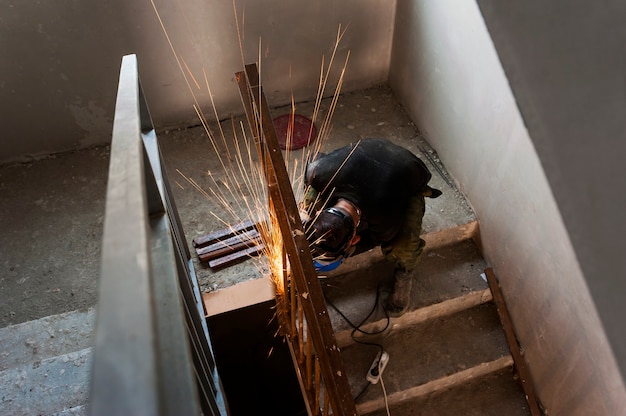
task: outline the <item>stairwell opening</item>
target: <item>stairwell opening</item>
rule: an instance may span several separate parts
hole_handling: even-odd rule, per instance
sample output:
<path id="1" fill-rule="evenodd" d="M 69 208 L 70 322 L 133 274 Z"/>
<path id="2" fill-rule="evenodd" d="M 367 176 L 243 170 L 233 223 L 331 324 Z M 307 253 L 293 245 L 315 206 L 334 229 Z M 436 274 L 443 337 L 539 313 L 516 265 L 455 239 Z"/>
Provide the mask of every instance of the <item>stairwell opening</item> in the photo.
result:
<path id="1" fill-rule="evenodd" d="M 209 317 L 207 321 L 210 331 L 217 367 L 232 416 L 262 414 L 303 416 L 307 414 L 301 391 L 288 347 L 283 338 L 277 335 L 278 325 L 275 314 L 275 302 L 267 301 Z"/>

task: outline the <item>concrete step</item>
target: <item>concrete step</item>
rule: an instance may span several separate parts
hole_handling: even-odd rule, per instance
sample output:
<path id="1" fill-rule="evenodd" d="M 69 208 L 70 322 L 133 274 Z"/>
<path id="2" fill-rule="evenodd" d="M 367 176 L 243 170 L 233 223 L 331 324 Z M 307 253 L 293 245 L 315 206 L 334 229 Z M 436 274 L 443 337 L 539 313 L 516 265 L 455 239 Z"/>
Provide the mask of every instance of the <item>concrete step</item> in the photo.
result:
<path id="1" fill-rule="evenodd" d="M 92 350 L 92 336 L 94 324 L 94 310 L 90 309 L 86 311 L 76 311 L 48 317 L 0 329 L 0 415 L 79 415 L 86 414 L 86 408 Z"/>
<path id="2" fill-rule="evenodd" d="M 390 415 L 484 416 L 488 415 L 525 416 L 530 415 L 524 395 L 520 393 L 519 383 L 515 380 L 510 366 L 504 365 L 511 357 L 504 357 L 499 360 L 487 363 L 441 379 L 434 380 L 424 385 L 417 386 L 410 390 L 389 395 L 387 399 L 387 405 L 383 399 L 361 402 L 357 404 L 357 413 L 362 416 L 388 416 L 386 405 Z M 383 391 L 380 383 L 371 387 Z"/>
<path id="3" fill-rule="evenodd" d="M 437 303 L 473 292 L 482 291 L 488 288 L 486 280 L 481 276 L 487 266 L 476 243 L 465 233 L 452 230 L 424 236 L 427 243 L 420 263 L 414 271 L 410 310 Z M 352 328 L 341 313 L 357 326 L 371 311 L 370 322 L 385 318 L 383 309 L 377 303 L 386 297 L 393 284 L 393 265 L 385 261 L 379 248 L 351 258 L 334 273 L 321 281 L 329 308 L 329 314 L 336 333 Z M 448 233 L 450 237 L 446 239 L 439 238 L 443 233 Z"/>
<path id="4" fill-rule="evenodd" d="M 369 321 L 359 327 L 358 332 L 351 328 L 335 333 L 338 346 L 343 349 L 353 343 L 366 342 L 377 337 L 383 337 L 391 333 L 418 326 L 435 319 L 441 319 L 493 301 L 493 297 L 489 288 L 481 291 L 474 291 L 462 296 L 444 301 L 407 312 L 400 317 L 392 318 L 385 317 L 377 321 Z"/>
<path id="5" fill-rule="evenodd" d="M 25 364 L 44 360 L 48 358 L 84 349 L 91 346 L 95 315 L 93 308 L 83 311 L 73 311 L 7 327 L 0 328 L 0 371 Z"/>
<path id="6" fill-rule="evenodd" d="M 39 361 L 11 368 L 0 372 L 0 415 L 43 415 L 66 414 L 83 414 L 88 395 L 89 373 L 92 352 L 91 347 Z"/>
<path id="7" fill-rule="evenodd" d="M 342 349 L 342 357 L 355 398 L 368 385 L 365 376 L 378 350 L 373 344 L 379 344 L 389 355 L 388 364 L 383 374 L 385 392 L 378 386 L 370 385 L 359 398 L 360 414 L 366 414 L 384 407 L 386 394 L 389 403 L 395 407 L 407 406 L 407 402 L 426 402 L 429 396 L 447 391 L 450 397 L 473 394 L 452 391 L 464 388 L 468 381 L 502 372 L 500 383 L 509 382 L 516 385 L 511 372 L 512 361 L 494 304 L 489 302 L 449 315 L 435 318 L 416 324 L 393 329 L 375 337 L 367 337 L 368 344 L 352 343 Z M 517 385 L 513 395 L 492 397 L 477 406 L 492 406 L 488 401 L 514 403 L 524 398 L 521 388 Z M 505 413 L 501 414 L 527 415 L 523 405 L 519 413 Z M 503 375 L 508 373 L 508 379 Z"/>

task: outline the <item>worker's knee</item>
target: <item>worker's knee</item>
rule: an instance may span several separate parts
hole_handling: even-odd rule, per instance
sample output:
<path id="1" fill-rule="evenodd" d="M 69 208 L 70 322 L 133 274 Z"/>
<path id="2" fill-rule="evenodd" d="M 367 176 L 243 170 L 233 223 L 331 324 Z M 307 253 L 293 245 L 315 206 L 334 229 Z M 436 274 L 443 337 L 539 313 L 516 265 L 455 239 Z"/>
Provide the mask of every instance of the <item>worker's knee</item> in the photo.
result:
<path id="1" fill-rule="evenodd" d="M 390 241 L 381 245 L 381 249 L 387 260 L 393 263 L 398 270 L 407 271 L 413 270 L 420 262 L 423 249 L 425 245 L 425 241 L 420 237 L 421 231 L 422 220 L 425 208 L 423 195 L 419 195 L 412 198 L 409 203 L 409 207 L 406 214 L 401 228 L 396 236 Z"/>
<path id="2" fill-rule="evenodd" d="M 411 271 L 419 264 L 423 250 L 425 245 L 425 241 L 418 237 L 405 240 L 395 241 L 394 244 L 384 245 L 381 246 L 382 251 L 386 259 L 393 264 L 397 270 L 406 271 Z"/>

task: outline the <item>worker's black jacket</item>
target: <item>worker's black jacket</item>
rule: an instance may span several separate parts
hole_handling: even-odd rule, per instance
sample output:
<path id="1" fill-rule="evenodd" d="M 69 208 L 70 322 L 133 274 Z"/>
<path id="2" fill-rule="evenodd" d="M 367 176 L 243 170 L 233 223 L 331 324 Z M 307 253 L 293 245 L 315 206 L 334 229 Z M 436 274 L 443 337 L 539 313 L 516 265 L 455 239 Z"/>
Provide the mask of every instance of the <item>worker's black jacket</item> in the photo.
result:
<path id="1" fill-rule="evenodd" d="M 431 178 L 431 174 L 423 162 L 408 150 L 383 139 L 364 139 L 326 154 L 321 154 L 307 166 L 305 182 L 321 194 L 320 200 L 325 201 L 329 198 L 327 206 L 332 206 L 338 198 L 344 198 L 356 204 L 362 211 L 361 223 L 358 230 L 361 235 L 365 235 L 370 243 L 377 244 L 390 241 L 396 234 L 403 222 L 410 198 L 428 191 L 427 184 Z"/>

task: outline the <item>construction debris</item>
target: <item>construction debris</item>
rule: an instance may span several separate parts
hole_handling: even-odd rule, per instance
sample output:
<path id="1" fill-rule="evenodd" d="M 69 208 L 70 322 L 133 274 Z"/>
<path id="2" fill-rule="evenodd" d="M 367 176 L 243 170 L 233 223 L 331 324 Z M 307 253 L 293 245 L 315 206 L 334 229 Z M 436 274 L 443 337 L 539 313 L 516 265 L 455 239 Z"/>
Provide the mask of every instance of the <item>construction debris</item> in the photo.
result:
<path id="1" fill-rule="evenodd" d="M 261 239 L 257 224 L 249 220 L 247 220 L 233 226 L 193 239 L 192 243 L 200 261 L 207 264 L 212 268 L 219 268 L 226 267 L 240 261 L 250 257 L 256 255 L 264 249 Z"/>

